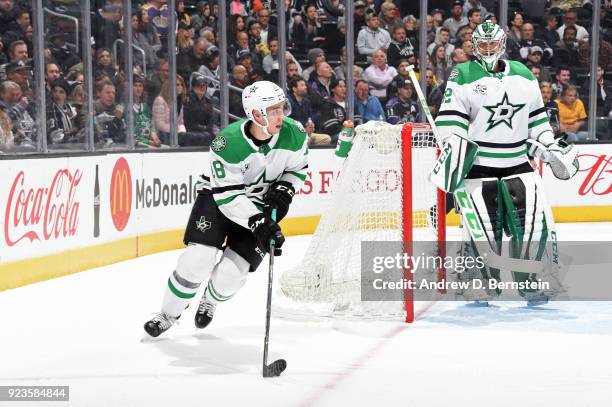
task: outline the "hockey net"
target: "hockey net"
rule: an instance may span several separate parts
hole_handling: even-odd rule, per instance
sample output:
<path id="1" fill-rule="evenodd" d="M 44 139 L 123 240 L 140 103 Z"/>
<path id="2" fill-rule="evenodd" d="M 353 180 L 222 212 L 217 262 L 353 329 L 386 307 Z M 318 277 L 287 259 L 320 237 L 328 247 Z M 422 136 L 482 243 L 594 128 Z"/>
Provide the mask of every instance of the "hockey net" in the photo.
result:
<path id="1" fill-rule="evenodd" d="M 434 163 L 437 152 L 436 142 L 430 126 L 419 124 L 390 125 L 384 122 L 369 122 L 356 127 L 352 150 L 342 166 L 333 188 L 328 207 L 324 210 L 306 253 L 299 266 L 282 274 L 280 280 L 280 293 L 274 307 L 284 316 L 290 314 L 384 319 L 403 319 L 411 323 L 414 317 L 414 303 L 411 290 L 404 290 L 402 301 L 361 301 L 361 256 L 362 242 L 403 242 L 403 250 L 410 254 L 413 241 L 442 242 L 445 236 L 445 195 L 427 180 Z M 441 245 L 430 249 L 438 254 L 443 254 Z M 404 276 L 410 279 L 410 273 L 405 272 Z M 440 279 L 442 270 L 434 278 Z"/>

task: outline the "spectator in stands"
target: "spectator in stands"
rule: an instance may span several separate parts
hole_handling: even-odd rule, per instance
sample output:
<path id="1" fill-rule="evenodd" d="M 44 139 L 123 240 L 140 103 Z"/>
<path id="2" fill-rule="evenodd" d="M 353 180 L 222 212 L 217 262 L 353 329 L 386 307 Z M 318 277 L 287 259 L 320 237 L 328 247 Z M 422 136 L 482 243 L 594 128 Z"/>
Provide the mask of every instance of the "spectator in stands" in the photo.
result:
<path id="1" fill-rule="evenodd" d="M 155 67 L 154 73 L 150 77 L 145 83 L 145 98 L 148 104 L 152 106 L 154 100 L 160 92 L 162 83 L 169 79 L 169 65 L 167 60 L 163 59 L 159 59 Z"/>
<path id="2" fill-rule="evenodd" d="M 322 26 L 319 20 L 320 17 L 314 4 L 307 4 L 303 18 L 300 16 L 295 16 L 292 29 L 291 37 L 297 48 L 309 49 L 321 46 L 325 41 Z"/>
<path id="3" fill-rule="evenodd" d="M 119 23 L 122 18 L 122 10 L 121 5 L 107 3 L 101 8 L 91 14 L 91 32 L 97 48 L 106 48 L 111 49 L 114 43 L 120 36 L 122 31 Z"/>
<path id="4" fill-rule="evenodd" d="M 344 45 L 340 50 L 339 59 L 340 57 L 341 64 L 334 68 L 334 72 L 336 79 L 340 80 L 341 79 L 346 80 L 347 67 L 346 62 L 347 64 L 347 55 L 346 48 Z M 363 72 L 363 68 L 362 68 L 357 65 L 353 65 L 353 72 L 357 71 L 359 73 L 354 77 L 360 78 Z"/>
<path id="5" fill-rule="evenodd" d="M 253 62 L 253 54 L 247 51 L 240 51 L 237 62 L 245 67 L 247 71 L 247 75 L 249 83 L 252 83 L 262 79 L 262 72 L 259 66 L 255 66 Z"/>
<path id="6" fill-rule="evenodd" d="M 330 86 L 331 96 L 329 99 L 323 101 L 319 121 L 320 125 L 317 130 L 330 136 L 332 144 L 336 144 L 341 131 L 343 122 L 348 118 L 346 111 L 346 96 L 347 90 L 345 80 L 341 79 L 332 81 Z M 357 106 L 355 105 L 353 122 L 357 125 L 361 122 Z"/>
<path id="7" fill-rule="evenodd" d="M 250 84 L 248 77 L 248 73 L 246 68 L 242 65 L 236 64 L 232 69 L 230 84 L 238 88 L 243 89 Z M 230 113 L 236 116 L 240 117 L 244 117 L 244 111 L 242 105 L 241 92 L 237 91 L 237 90 L 230 87 L 229 92 L 229 109 Z"/>
<path id="8" fill-rule="evenodd" d="M 438 32 L 437 28 L 434 25 L 433 16 L 429 13 L 426 17 L 426 25 L 427 29 L 426 30 L 427 34 L 426 38 L 427 40 L 427 44 L 434 42 Z"/>
<path id="9" fill-rule="evenodd" d="M 598 62 L 603 66 L 612 67 L 612 44 L 608 41 L 601 37 L 600 38 Z M 579 61 L 580 65 L 585 66 L 590 66 L 591 44 L 587 41 L 579 41 L 578 50 L 579 57 Z"/>
<path id="10" fill-rule="evenodd" d="M 33 106 L 30 106 L 30 103 L 33 99 L 33 92 L 30 86 L 31 82 L 31 76 L 29 68 L 21 61 L 13 62 L 6 65 L 6 74 L 7 80 L 12 81 L 16 83 L 21 87 L 22 93 L 22 97 L 26 100 L 26 104 L 31 114 L 34 114 Z"/>
<path id="11" fill-rule="evenodd" d="M 208 1 L 201 1 L 197 3 L 199 12 L 191 16 L 191 24 L 198 36 L 201 34 L 201 30 L 207 27 L 216 28 L 216 18 L 212 14 L 210 5 Z"/>
<path id="12" fill-rule="evenodd" d="M 561 65 L 558 69 L 556 75 L 556 82 L 552 84 L 553 91 L 554 91 L 553 95 L 553 99 L 557 99 L 559 96 L 563 88 L 570 85 L 570 68 L 565 65 Z"/>
<path id="13" fill-rule="evenodd" d="M 586 130 L 586 123 L 587 115 L 582 101 L 578 98 L 576 86 L 572 85 L 564 86 L 559 99 L 556 100 L 559 110 L 561 131 L 563 131 L 568 135 L 567 140 L 569 142 L 579 141 L 588 139 L 588 132 Z"/>
<path id="14" fill-rule="evenodd" d="M 176 41 L 176 45 L 179 53 L 184 52 L 193 46 L 193 34 L 191 28 L 184 21 L 180 21 L 177 28 Z"/>
<path id="15" fill-rule="evenodd" d="M 102 143 L 105 148 L 113 144 L 125 142 L 125 132 L 124 109 L 122 105 L 116 103 L 116 88 L 112 81 L 104 79 L 96 84 L 96 99 L 94 103 L 94 116 L 95 142 Z"/>
<path id="16" fill-rule="evenodd" d="M 436 40 L 428 46 L 427 50 L 430 57 L 433 55 L 434 48 L 437 46 L 443 47 L 446 58 L 450 58 L 451 54 L 455 47 L 450 43 L 450 33 L 448 28 L 442 27 L 438 32 L 436 36 Z"/>
<path id="17" fill-rule="evenodd" d="M 306 128 L 309 118 L 316 122 L 318 121 L 314 111 L 313 112 L 312 104 L 308 96 L 309 90 L 306 82 L 303 78 L 299 77 L 292 80 L 289 84 L 289 89 L 292 91 L 287 95 L 291 106 L 291 112 L 290 117 L 301 123 Z"/>
<path id="18" fill-rule="evenodd" d="M 440 107 L 442 100 L 444 92 L 445 87 L 445 83 L 437 83 L 433 70 L 431 68 L 427 68 L 426 73 L 426 87 L 427 103 L 429 107 L 431 114 L 436 117 Z"/>
<path id="19" fill-rule="evenodd" d="M 301 77 L 298 63 L 293 61 L 289 61 L 286 66 L 287 72 L 287 84 L 291 80 L 298 77 Z"/>
<path id="20" fill-rule="evenodd" d="M 469 58 L 462 48 L 455 48 L 455 49 L 451 55 L 451 63 L 447 68 L 444 75 L 445 81 L 449 77 L 451 70 L 452 72 L 453 67 L 461 63 L 469 61 Z"/>
<path id="21" fill-rule="evenodd" d="M 260 24 L 256 21 L 251 21 L 248 23 L 249 45 L 249 49 L 254 53 L 259 56 L 260 60 L 270 53 L 267 43 L 262 40 L 261 33 L 261 28 Z"/>
<path id="22" fill-rule="evenodd" d="M 239 31 L 236 35 L 236 40 L 234 44 L 230 48 L 228 52 L 228 58 L 230 63 L 230 67 L 233 67 L 238 61 L 238 57 L 239 53 L 244 53 L 244 51 L 251 53 L 251 49 L 249 47 L 249 35 L 245 32 Z M 252 56 L 254 65 L 261 65 L 261 60 L 257 54 L 253 53 Z"/>
<path id="23" fill-rule="evenodd" d="M 14 144 L 14 136 L 12 130 L 12 125 L 11 120 L 8 114 L 1 110 L 0 111 L 0 152 L 6 152 L 11 150 Z M 0 101 L 1 104 L 1 98 Z"/>
<path id="24" fill-rule="evenodd" d="M 378 97 L 383 106 L 387 99 L 386 89 L 393 79 L 397 74 L 397 71 L 394 67 L 387 65 L 386 50 L 381 48 L 374 52 L 372 60 L 372 64 L 365 69 L 361 79 L 367 81 L 370 87 L 370 94 L 373 96 Z"/>
<path id="25" fill-rule="evenodd" d="M 134 101 L 133 106 L 134 142 L 136 147 L 147 147 L 152 148 L 157 147 L 161 147 L 161 142 L 158 137 L 152 121 L 152 113 L 151 108 L 145 100 L 145 93 L 144 78 L 139 75 L 133 75 L 133 95 Z"/>
<path id="26" fill-rule="evenodd" d="M 540 89 L 544 105 L 546 109 L 549 120 L 550 123 L 556 138 L 561 136 L 560 131 L 560 126 L 559 109 L 557 103 L 552 99 L 553 95 L 553 91 L 551 83 L 546 81 L 540 82 Z"/>
<path id="27" fill-rule="evenodd" d="M 59 66 L 54 62 L 47 62 L 45 65 L 45 77 L 47 100 L 51 94 L 51 84 L 57 80 L 61 78 L 62 75 Z"/>
<path id="28" fill-rule="evenodd" d="M 588 31 L 582 26 L 576 24 L 577 16 L 576 11 L 570 10 L 566 10 L 563 16 L 563 25 L 556 30 L 562 40 L 564 37 L 564 32 L 567 27 L 576 27 L 576 34 L 575 38 L 579 41 L 588 41 L 589 37 Z"/>
<path id="29" fill-rule="evenodd" d="M 354 31 L 355 41 L 357 40 L 359 32 L 363 28 L 367 25 L 366 20 L 366 5 L 365 1 L 361 0 L 354 1 Z"/>
<path id="30" fill-rule="evenodd" d="M 457 44 L 461 44 L 465 41 L 471 41 L 472 39 L 473 31 L 468 25 L 465 26 L 460 28 L 457 32 L 456 42 Z"/>
<path id="31" fill-rule="evenodd" d="M 20 86 L 12 81 L 8 80 L 0 83 L 0 109 L 8 115 L 12 124 L 11 131 L 13 135 L 13 141 L 16 146 L 31 149 L 35 149 L 36 129 L 36 124 L 35 120 L 30 114 L 26 108 L 27 104 L 22 100 L 22 91 Z"/>
<path id="32" fill-rule="evenodd" d="M 557 44 L 557 48 L 555 50 L 555 57 L 553 60 L 553 65 L 557 65 L 562 64 L 571 67 L 576 67 L 580 66 L 579 51 L 579 43 L 576 38 L 576 28 L 570 26 L 565 29 L 563 33 L 562 41 Z"/>
<path id="33" fill-rule="evenodd" d="M 390 2 L 384 2 L 380 7 L 379 20 L 380 18 L 380 27 L 384 29 L 389 32 L 392 32 L 393 27 L 402 24 L 402 21 L 396 16 L 397 9 L 394 3 Z"/>
<path id="34" fill-rule="evenodd" d="M 150 23 L 153 28 L 158 35 L 163 49 L 166 49 L 167 44 L 169 21 L 168 22 L 170 11 L 169 13 L 168 6 L 165 0 L 149 0 L 149 7 L 147 11 L 149 18 Z"/>
<path id="35" fill-rule="evenodd" d="M 467 15 L 468 19 L 468 23 L 464 26 L 459 28 L 458 32 L 462 28 L 467 26 L 468 27 L 472 30 L 472 33 L 477 27 L 477 26 L 481 24 L 482 20 L 482 18 L 481 9 L 477 8 L 473 8 L 468 11 Z"/>
<path id="36" fill-rule="evenodd" d="M 77 118 L 78 113 L 77 109 L 67 102 L 67 94 L 69 89 L 69 85 L 64 79 L 58 78 L 50 84 L 50 92 L 51 96 L 47 106 L 46 121 L 47 119 L 47 136 L 48 144 L 54 144 L 78 142 L 85 141 L 76 138 L 79 129 L 78 125 L 80 121 Z"/>
<path id="37" fill-rule="evenodd" d="M 412 43 L 406 36 L 406 31 L 404 26 L 400 25 L 393 26 L 392 35 L 392 40 L 387 51 L 388 64 L 396 68 L 398 66 L 401 59 L 407 59 L 412 57 L 416 54 L 416 50 Z"/>
<path id="38" fill-rule="evenodd" d="M 516 11 L 510 15 L 509 26 L 507 30 L 507 38 L 508 46 L 513 46 L 518 47 L 518 43 L 522 40 L 521 34 L 521 30 L 524 20 L 522 13 Z"/>
<path id="39" fill-rule="evenodd" d="M 81 62 L 81 58 L 66 45 L 66 33 L 58 28 L 56 27 L 51 27 L 46 37 L 48 41 L 51 54 L 54 61 L 58 63 L 63 73 L 66 72 L 73 66 Z"/>
<path id="40" fill-rule="evenodd" d="M 597 81 L 596 82 L 597 104 L 597 116 L 607 116 L 609 112 L 609 106 L 612 102 L 612 82 L 604 78 L 604 73 L 603 64 L 599 63 L 597 67 L 596 74 Z M 584 89 L 588 89 L 590 84 L 590 77 L 585 82 L 582 87 Z"/>
<path id="41" fill-rule="evenodd" d="M 391 39 L 387 31 L 379 27 L 380 23 L 379 17 L 373 13 L 368 13 L 366 16 L 367 27 L 363 28 L 358 35 L 357 44 L 358 52 L 363 56 L 371 57 L 375 50 L 382 48 L 388 49 Z"/>
<path id="42" fill-rule="evenodd" d="M 161 50 L 161 43 L 157 34 L 153 28 L 142 20 L 142 12 L 134 12 L 131 19 L 132 31 L 132 37 L 133 44 L 145 50 L 144 61 L 143 56 L 140 52 L 133 52 L 134 61 L 134 65 L 150 68 L 155 66 L 158 60 L 157 51 Z"/>
<path id="43" fill-rule="evenodd" d="M 406 38 L 412 43 L 415 48 L 415 54 L 418 53 L 419 46 L 418 37 L 417 19 L 412 15 L 408 15 L 403 19 L 404 23 L 404 27 L 406 31 Z"/>
<path id="44" fill-rule="evenodd" d="M 270 23 L 270 10 L 266 8 L 263 8 L 256 13 L 256 19 L 260 26 L 261 32 L 260 34 L 262 42 L 267 44 L 271 38 L 278 38 L 278 32 L 277 27 Z"/>
<path id="45" fill-rule="evenodd" d="M 329 86 L 334 76 L 331 66 L 327 62 L 323 61 L 318 63 L 315 70 L 316 76 L 309 86 L 310 91 L 309 95 L 314 109 L 318 111 L 324 99 L 328 99 L 330 95 Z"/>
<path id="46" fill-rule="evenodd" d="M 230 14 L 233 16 L 246 17 L 248 14 L 245 5 L 239 0 L 231 0 L 230 5 Z"/>
<path id="47" fill-rule="evenodd" d="M 270 38 L 269 47 L 270 53 L 263 58 L 262 64 L 262 68 L 264 72 L 264 78 L 268 80 L 272 79 L 272 71 L 276 69 L 276 79 L 278 79 L 279 61 L 279 43 L 277 38 Z"/>
<path id="48" fill-rule="evenodd" d="M 192 48 L 187 52 L 177 55 L 176 62 L 176 70 L 179 75 L 183 77 L 183 80 L 188 81 L 192 73 L 196 71 L 207 62 L 205 54 L 208 46 L 210 46 L 207 40 L 200 37 L 195 40 Z"/>
<path id="49" fill-rule="evenodd" d="M 467 41 L 463 41 L 461 49 L 463 50 L 466 56 L 469 60 L 472 60 L 474 58 L 473 49 L 473 45 L 471 41 L 465 40 Z"/>
<path id="50" fill-rule="evenodd" d="M 363 80 L 358 80 L 356 83 L 355 93 L 356 97 L 355 99 L 359 114 L 364 124 L 371 120 L 385 120 L 385 114 L 382 105 L 377 97 L 369 95 L 369 86 L 367 82 Z"/>
<path id="51" fill-rule="evenodd" d="M 207 84 L 207 96 L 216 104 L 218 104 L 220 99 L 220 85 L 219 68 L 220 56 L 218 47 L 213 45 L 208 47 L 206 50 L 204 60 L 204 64 L 200 66 L 197 72 L 204 76 L 209 81 Z"/>
<path id="52" fill-rule="evenodd" d="M 557 18 L 553 15 L 548 15 L 545 20 L 545 25 L 542 25 L 536 32 L 536 37 L 545 41 L 549 47 L 553 47 L 560 41 L 560 37 L 557 31 Z"/>
<path id="53" fill-rule="evenodd" d="M 450 17 L 445 20 L 443 26 L 447 28 L 452 38 L 456 38 L 456 34 L 459 28 L 467 24 L 468 24 L 467 12 L 466 10 L 466 15 L 463 15 L 463 2 L 460 0 L 454 0 L 451 4 Z"/>
<path id="54" fill-rule="evenodd" d="M 521 40 L 518 44 L 518 56 L 513 57 L 516 59 L 521 60 L 526 63 L 531 49 L 538 46 L 540 50 L 541 63 L 547 64 L 553 56 L 553 49 L 544 41 L 540 39 L 536 39 L 534 36 L 534 25 L 528 22 L 521 27 Z"/>
<path id="55" fill-rule="evenodd" d="M 430 58 L 430 62 L 431 68 L 438 82 L 446 82 L 446 73 L 449 67 L 449 60 L 442 45 L 436 45 Z"/>
<path id="56" fill-rule="evenodd" d="M 481 15 L 485 16 L 486 15 L 490 13 L 488 11 L 479 0 L 466 0 L 464 5 L 463 6 L 463 10 L 462 15 L 464 16 L 468 16 L 469 19 L 469 14 L 470 10 L 477 9 L 481 10 Z"/>
<path id="57" fill-rule="evenodd" d="M 434 28 L 437 30 L 443 26 L 444 20 L 444 10 L 438 9 L 434 9 L 431 13 L 433 20 L 434 24 Z"/>
<path id="58" fill-rule="evenodd" d="M 31 27 L 31 21 L 29 11 L 22 6 L 15 8 L 15 19 L 10 23 L 9 27 L 3 36 L 4 41 L 10 43 L 16 40 L 25 40 L 25 34 L 28 27 Z"/>
<path id="59" fill-rule="evenodd" d="M 14 5 L 13 1 L 8 0 L 2 0 L 0 3 L 0 35 L 4 35 L 8 31 L 10 30 L 11 24 L 15 19 L 17 10 Z"/>
<path id="60" fill-rule="evenodd" d="M 315 68 L 318 63 L 326 61 L 326 56 L 324 50 L 320 48 L 313 48 L 308 51 L 307 57 L 311 65 L 302 71 L 302 76 L 307 82 L 311 82 L 311 76 L 315 70 Z"/>
<path id="61" fill-rule="evenodd" d="M 191 83 L 191 89 L 184 108 L 184 121 L 187 134 L 180 135 L 180 146 L 194 146 L 209 145 L 214 137 L 214 131 L 217 130 L 213 126 L 214 119 L 213 102 L 207 95 L 207 88 L 210 87 L 210 81 L 205 77 L 195 74 Z"/>
<path id="62" fill-rule="evenodd" d="M 24 62 L 28 62 L 29 57 L 27 45 L 23 40 L 18 40 L 10 43 L 8 50 L 9 62 L 16 62 L 20 61 Z"/>
<path id="63" fill-rule="evenodd" d="M 387 88 L 386 97 L 387 95 L 387 101 L 393 97 L 397 94 L 397 88 L 398 84 L 402 83 L 410 79 L 409 71 L 408 71 L 407 67 L 411 64 L 410 60 L 406 59 L 401 59 L 397 67 L 397 75 L 393 79 Z"/>
<path id="64" fill-rule="evenodd" d="M 538 78 L 538 80 L 549 82 L 551 81 L 551 74 L 548 68 L 541 63 L 543 54 L 543 51 L 541 47 L 537 45 L 529 47 L 528 51 L 527 60 L 527 66 L 531 68 L 536 68 L 540 70 L 541 78 Z"/>
<path id="65" fill-rule="evenodd" d="M 100 48 L 96 50 L 95 59 L 93 70 L 94 77 L 100 76 L 101 74 L 106 76 L 113 81 L 117 73 L 115 68 L 112 63 L 111 49 L 106 48 Z"/>
<path id="66" fill-rule="evenodd" d="M 167 145 L 171 145 L 170 134 L 170 117 L 171 95 L 171 90 L 172 84 L 170 80 L 167 80 L 162 83 L 160 94 L 155 98 L 152 109 L 152 115 L 153 123 L 159 138 L 162 143 Z M 185 83 L 180 75 L 176 77 L 177 111 L 177 133 L 184 133 L 186 130 L 184 123 L 184 116 L 183 107 L 186 99 L 185 90 Z"/>
<path id="67" fill-rule="evenodd" d="M 541 68 L 538 66 L 529 66 L 528 65 L 529 69 L 538 82 L 538 83 L 542 81 L 541 74 Z"/>
<path id="68" fill-rule="evenodd" d="M 387 121 L 391 124 L 396 124 L 410 122 L 418 122 L 421 120 L 421 116 L 418 105 L 412 98 L 414 92 L 411 80 L 403 80 L 398 82 L 396 95 L 387 102 L 386 107 Z"/>
<path id="69" fill-rule="evenodd" d="M 238 32 L 246 32 L 247 28 L 245 16 L 239 15 L 231 15 L 227 26 L 228 32 L 228 38 L 232 41 L 236 41 L 236 36 Z"/>

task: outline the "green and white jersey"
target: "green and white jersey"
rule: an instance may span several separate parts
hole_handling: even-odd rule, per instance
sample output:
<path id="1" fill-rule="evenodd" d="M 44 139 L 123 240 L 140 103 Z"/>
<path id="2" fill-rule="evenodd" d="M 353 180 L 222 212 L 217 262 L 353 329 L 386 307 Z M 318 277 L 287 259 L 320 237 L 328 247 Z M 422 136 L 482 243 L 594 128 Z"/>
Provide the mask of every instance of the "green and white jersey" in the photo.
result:
<path id="1" fill-rule="evenodd" d="M 245 135 L 245 128 L 250 122 L 246 120 L 237 121 L 225 127 L 212 142 L 210 158 L 211 172 L 210 178 L 203 176 L 200 180 L 200 188 L 211 190 L 215 201 L 222 213 L 230 220 L 246 228 L 250 217 L 261 212 L 264 197 L 271 183 L 280 180 L 290 182 L 297 192 L 306 178 L 308 150 L 307 134 L 302 125 L 291 118 L 285 118 L 279 133 L 271 138 L 269 142 L 258 147 Z"/>
<path id="2" fill-rule="evenodd" d="M 516 166 L 528 161 L 526 141 L 528 137 L 539 141 L 546 145 L 550 144 L 554 137 L 542 99 L 537 80 L 525 65 L 519 62 L 505 60 L 504 64 L 505 68 L 502 72 L 490 74 L 479 63 L 472 61 L 459 64 L 451 71 L 440 110 L 435 122 L 439 130 L 442 140 L 454 133 L 468 138 L 478 144 L 479 150 L 473 165 L 501 168 Z"/>

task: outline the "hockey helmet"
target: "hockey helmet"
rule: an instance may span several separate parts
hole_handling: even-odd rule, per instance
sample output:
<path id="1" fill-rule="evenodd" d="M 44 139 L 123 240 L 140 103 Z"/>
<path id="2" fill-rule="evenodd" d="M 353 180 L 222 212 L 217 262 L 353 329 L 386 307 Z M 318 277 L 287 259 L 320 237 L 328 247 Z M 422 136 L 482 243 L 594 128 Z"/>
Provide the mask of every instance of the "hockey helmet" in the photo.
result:
<path id="1" fill-rule="evenodd" d="M 243 108 L 248 119 L 249 119 L 262 128 L 266 129 L 268 124 L 267 118 L 268 114 L 267 109 L 272 106 L 277 105 L 282 103 L 286 117 L 292 112 L 287 98 L 283 90 L 275 83 L 268 81 L 258 81 L 244 88 L 242 95 L 242 100 Z M 260 112 L 265 120 L 265 126 L 261 126 L 255 119 L 253 115 L 253 110 Z"/>
<path id="2" fill-rule="evenodd" d="M 507 35 L 499 25 L 488 21 L 485 21 L 477 27 L 472 36 L 473 51 L 479 62 L 488 72 L 492 72 L 495 68 L 500 57 L 505 53 Z"/>

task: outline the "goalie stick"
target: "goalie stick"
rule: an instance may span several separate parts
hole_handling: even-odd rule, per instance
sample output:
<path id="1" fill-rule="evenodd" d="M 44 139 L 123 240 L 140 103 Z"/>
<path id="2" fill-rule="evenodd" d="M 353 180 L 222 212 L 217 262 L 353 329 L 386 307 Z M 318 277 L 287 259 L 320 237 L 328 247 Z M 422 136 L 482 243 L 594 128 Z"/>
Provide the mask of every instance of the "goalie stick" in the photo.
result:
<path id="1" fill-rule="evenodd" d="M 269 250 L 269 269 L 267 299 L 266 320 L 263 359 L 262 374 L 264 378 L 280 376 L 280 374 L 287 368 L 287 362 L 283 359 L 279 359 L 268 365 L 267 362 L 268 357 L 269 335 L 270 330 L 271 308 L 273 277 L 275 243 L 274 239 L 271 238 Z M 276 221 L 276 207 L 272 211 L 272 219 Z"/>
<path id="2" fill-rule="evenodd" d="M 542 273 L 544 270 L 544 264 L 539 261 L 524 259 L 520 259 L 503 257 L 491 250 L 490 244 L 484 232 L 484 228 L 479 218 L 474 212 L 474 208 L 470 204 L 466 194 L 462 187 L 455 192 L 455 197 L 460 207 L 465 219 L 468 220 L 466 227 L 479 252 L 483 258 L 485 265 L 490 268 L 503 269 L 517 272 L 534 273 Z M 423 93 L 415 74 L 413 65 L 409 65 L 407 68 L 417 94 L 420 105 L 427 118 L 432 130 L 438 148 L 442 151 L 442 145 L 439 133 L 433 117 L 430 111 Z M 466 199 L 457 199 L 461 192 L 466 195 Z"/>

